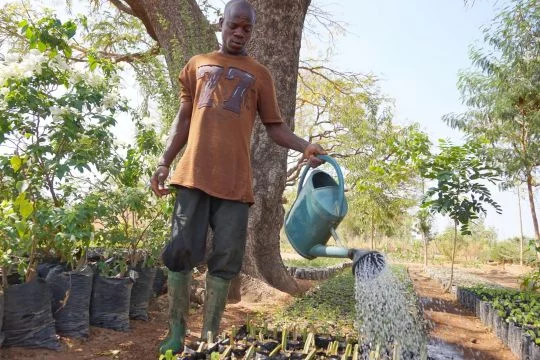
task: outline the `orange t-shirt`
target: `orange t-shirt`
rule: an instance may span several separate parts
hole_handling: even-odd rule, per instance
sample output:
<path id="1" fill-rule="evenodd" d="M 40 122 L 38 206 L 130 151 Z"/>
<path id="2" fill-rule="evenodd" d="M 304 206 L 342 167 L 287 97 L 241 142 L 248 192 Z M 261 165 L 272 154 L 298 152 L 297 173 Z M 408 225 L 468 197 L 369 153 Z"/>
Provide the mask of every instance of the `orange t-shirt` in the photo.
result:
<path id="1" fill-rule="evenodd" d="M 199 189 L 215 197 L 249 203 L 254 203 L 252 184 L 252 173 L 250 157 L 250 145 L 252 131 L 257 111 L 263 123 L 283 123 L 277 103 L 273 80 L 267 68 L 249 56 L 234 56 L 217 52 L 194 56 L 190 59 L 179 76 L 182 87 L 181 102 L 193 102 L 193 109 L 186 148 L 171 178 L 171 184 Z"/>

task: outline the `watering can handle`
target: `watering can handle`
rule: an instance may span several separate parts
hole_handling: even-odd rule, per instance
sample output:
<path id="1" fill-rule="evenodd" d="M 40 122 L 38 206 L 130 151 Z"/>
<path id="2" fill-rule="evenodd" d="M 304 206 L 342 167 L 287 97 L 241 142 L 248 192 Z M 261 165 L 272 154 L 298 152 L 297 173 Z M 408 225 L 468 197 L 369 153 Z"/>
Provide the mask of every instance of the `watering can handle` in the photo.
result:
<path id="1" fill-rule="evenodd" d="M 341 204 L 343 200 L 344 192 L 344 180 L 342 172 L 340 167 L 335 160 L 331 157 L 327 155 L 317 155 L 318 158 L 322 160 L 331 164 L 334 168 L 336 172 L 338 179 L 339 190 L 338 197 L 338 203 Z M 306 176 L 311 166 L 306 165 L 303 171 L 298 184 L 297 196 L 299 195 L 302 188 Z"/>

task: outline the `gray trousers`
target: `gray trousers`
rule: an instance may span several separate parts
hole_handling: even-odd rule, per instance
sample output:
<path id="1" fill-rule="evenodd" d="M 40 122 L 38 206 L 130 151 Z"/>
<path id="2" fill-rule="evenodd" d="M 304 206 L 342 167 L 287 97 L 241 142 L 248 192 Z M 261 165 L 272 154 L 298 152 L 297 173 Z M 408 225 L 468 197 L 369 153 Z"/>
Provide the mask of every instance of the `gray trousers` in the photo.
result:
<path id="1" fill-rule="evenodd" d="M 213 245 L 209 255 L 207 266 L 210 274 L 227 280 L 234 278 L 241 271 L 246 242 L 249 204 L 236 201 L 226 200 L 211 196 L 201 190 L 183 187 L 178 187 L 172 221 L 171 239 L 162 251 L 162 260 L 169 270 L 177 272 L 189 271 L 203 262 L 205 256 L 208 225 L 213 231 Z"/>

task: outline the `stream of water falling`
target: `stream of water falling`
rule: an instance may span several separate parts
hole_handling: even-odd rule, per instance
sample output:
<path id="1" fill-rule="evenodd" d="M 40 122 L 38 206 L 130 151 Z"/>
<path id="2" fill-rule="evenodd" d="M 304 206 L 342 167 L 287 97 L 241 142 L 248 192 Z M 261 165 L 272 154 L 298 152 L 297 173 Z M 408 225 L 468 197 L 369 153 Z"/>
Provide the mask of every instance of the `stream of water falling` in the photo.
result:
<path id="1" fill-rule="evenodd" d="M 415 291 L 402 279 L 398 279 L 388 267 L 384 268 L 378 276 L 371 278 L 365 274 L 371 274 L 373 270 L 369 261 L 356 267 L 356 306 L 360 340 L 363 344 L 365 358 L 369 359 L 369 353 L 373 355 L 378 353 L 379 359 L 423 360 L 428 358 L 426 328 L 423 317 L 416 303 L 416 297 L 410 292 Z"/>
<path id="2" fill-rule="evenodd" d="M 356 280 L 355 289 L 357 317 L 360 339 L 362 345 L 362 359 L 423 360 L 463 360 L 462 352 L 455 347 L 436 339 L 428 339 L 427 332 L 427 325 L 413 289 L 412 284 L 406 273 L 401 276 L 394 274 L 386 265 L 377 277 L 370 276 L 377 272 L 371 263 L 367 261 L 359 264 L 356 270 Z"/>

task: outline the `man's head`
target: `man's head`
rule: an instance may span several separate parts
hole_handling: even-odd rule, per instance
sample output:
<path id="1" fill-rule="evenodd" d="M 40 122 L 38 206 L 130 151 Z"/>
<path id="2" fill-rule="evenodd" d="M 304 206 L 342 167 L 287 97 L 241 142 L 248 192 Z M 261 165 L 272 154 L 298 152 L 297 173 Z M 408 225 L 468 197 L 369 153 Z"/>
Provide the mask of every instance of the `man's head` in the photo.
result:
<path id="1" fill-rule="evenodd" d="M 231 0 L 226 5 L 224 11 L 224 15 L 220 20 L 220 25 L 222 33 L 222 52 L 233 55 L 245 55 L 245 47 L 250 39 L 255 20 L 255 12 L 252 6 L 245 0 Z"/>

